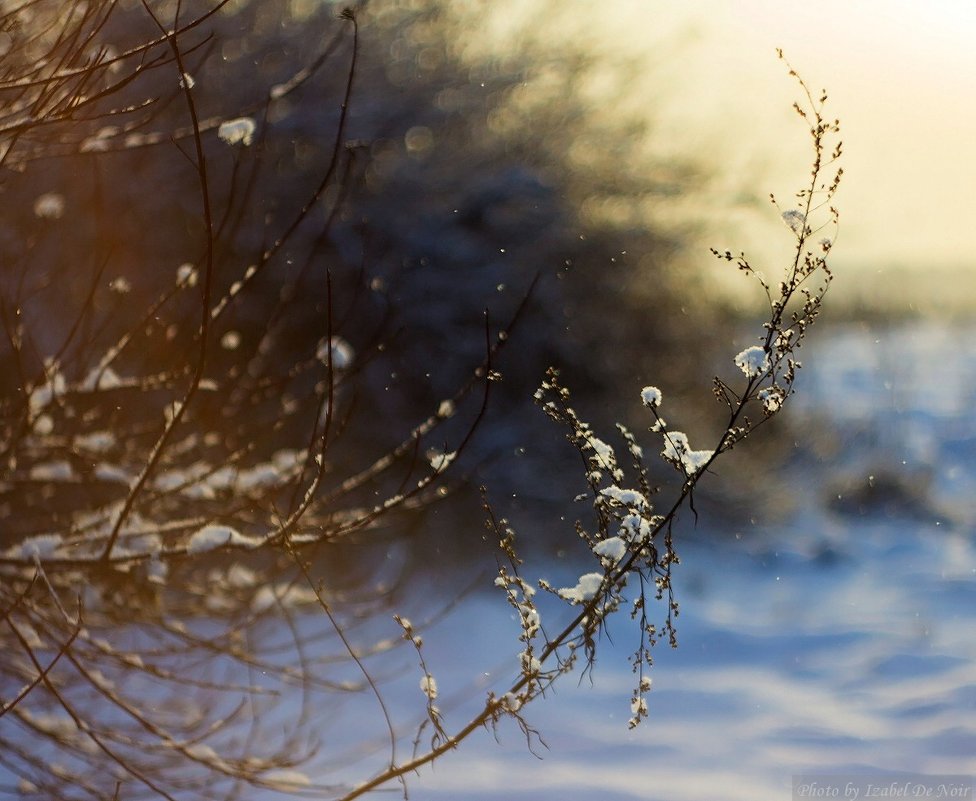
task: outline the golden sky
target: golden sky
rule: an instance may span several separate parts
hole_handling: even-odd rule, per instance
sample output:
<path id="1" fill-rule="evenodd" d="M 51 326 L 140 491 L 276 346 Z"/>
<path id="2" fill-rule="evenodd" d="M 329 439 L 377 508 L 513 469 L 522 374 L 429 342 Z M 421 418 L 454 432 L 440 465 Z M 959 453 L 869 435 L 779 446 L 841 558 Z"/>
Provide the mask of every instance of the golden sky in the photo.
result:
<path id="1" fill-rule="evenodd" d="M 570 47 L 634 56 L 647 64 L 646 79 L 628 84 L 631 108 L 646 108 L 654 130 L 646 145 L 654 157 L 702 159 L 713 178 L 707 197 L 697 199 L 706 218 L 715 221 L 709 244 L 754 252 L 783 245 L 772 231 L 778 220 L 771 209 L 731 209 L 729 197 L 787 197 L 801 187 L 808 170 L 807 133 L 789 107 L 798 94 L 774 52 L 779 46 L 815 91 L 826 87 L 830 96 L 829 113 L 842 119 L 846 177 L 837 201 L 843 220 L 832 262 L 836 268 L 863 275 L 892 270 L 976 271 L 970 234 L 976 214 L 976 8 L 975 0 L 701 0 L 558 0 L 546 21 L 545 37 Z M 518 47 L 519 24 L 538 30 L 539 16 L 526 25 L 533 2 L 495 2 L 493 24 L 478 23 L 476 41 L 481 48 Z M 458 6 L 485 9 L 477 0 L 458 0 Z"/>
<path id="2" fill-rule="evenodd" d="M 827 88 L 833 114 L 842 118 L 846 179 L 838 200 L 843 216 L 837 259 L 850 267 L 976 267 L 969 235 L 976 212 L 976 45 L 976 3 L 959 0 L 820 0 L 816 3 L 698 0 L 677 24 L 698 34 L 688 47 L 693 68 L 682 93 L 686 109 L 693 106 L 706 129 L 719 102 L 736 134 L 727 141 L 747 159 L 770 163 L 770 177 L 778 184 L 797 172 L 792 140 L 803 133 L 774 110 L 791 91 L 771 53 L 780 46 L 814 89 Z M 645 3 L 643 11 L 651 17 L 668 14 L 672 4 Z"/>

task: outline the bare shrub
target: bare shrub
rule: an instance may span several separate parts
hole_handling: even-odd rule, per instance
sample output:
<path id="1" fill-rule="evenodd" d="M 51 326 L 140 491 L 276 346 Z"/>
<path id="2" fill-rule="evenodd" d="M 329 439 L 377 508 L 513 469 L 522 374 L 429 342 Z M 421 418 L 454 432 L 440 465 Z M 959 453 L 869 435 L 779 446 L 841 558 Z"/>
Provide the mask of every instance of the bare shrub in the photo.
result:
<path id="1" fill-rule="evenodd" d="M 530 735 L 523 711 L 560 676 L 594 659 L 601 629 L 609 614 L 627 605 L 638 624 L 632 726 L 645 717 L 652 645 L 673 633 L 674 526 L 712 463 L 779 411 L 792 391 L 798 348 L 819 311 L 828 282 L 828 240 L 813 245 L 821 225 L 837 221 L 830 202 L 840 177 L 823 177 L 841 151 L 824 152 L 837 126 L 823 117 L 823 97 L 797 107 L 811 128 L 815 153 L 811 182 L 781 215 L 796 236 L 796 250 L 781 279 L 763 278 L 742 255 L 715 252 L 759 281 L 770 304 L 760 343 L 733 358 L 744 379 L 717 378 L 713 388 L 726 416 L 722 436 L 702 451 L 664 422 L 659 389 L 641 391 L 666 463 L 677 472 L 670 496 L 655 489 L 637 439 L 621 427 L 626 460 L 575 414 L 556 370 L 550 371 L 536 398 L 580 454 L 592 515 L 576 529 L 597 560 L 572 588 L 525 580 L 512 528 L 487 505 L 488 525 L 503 554 L 495 582 L 518 615 L 522 652 L 510 686 L 488 694 L 479 714 L 452 728 L 439 707 L 436 668 L 424 658 L 422 627 L 399 615 L 395 636 L 378 624 L 396 612 L 404 573 L 342 561 L 343 545 L 380 534 L 443 494 L 445 474 L 470 446 L 498 380 L 497 355 L 527 305 L 521 294 L 501 324 L 487 316 L 463 370 L 427 398 L 430 410 L 404 426 L 399 441 L 368 437 L 384 404 L 357 395 L 390 372 L 382 336 L 394 315 L 386 270 L 370 271 L 368 238 L 349 240 L 346 199 L 370 177 L 350 128 L 361 43 L 357 15 L 348 10 L 297 45 L 299 69 L 261 37 L 278 24 L 270 3 L 67 3 L 31 0 L 0 14 L 6 50 L 0 64 L 0 165 L 10 213 L 0 232 L 0 322 L 3 547 L 0 763 L 11 793 L 55 798 L 232 798 L 267 790 L 354 798 L 432 762 L 477 729 L 511 718 Z M 314 710 L 348 693 L 373 694 L 389 734 L 389 757 L 357 787 L 314 783 L 303 767 L 321 755 Z M 404 646 L 415 650 L 424 705 L 411 757 L 399 757 L 403 726 L 387 709 L 372 660 Z M 312 89 L 323 91 L 316 144 L 289 128 L 287 109 L 309 103 Z M 252 44 L 256 79 L 231 91 L 222 77 Z M 539 588 L 572 609 L 550 632 L 535 596 Z M 219 25 L 257 32 L 250 38 L 214 38 Z M 655 622 L 654 601 L 664 601 L 664 623 Z M 230 66 L 210 66 L 216 48 Z"/>

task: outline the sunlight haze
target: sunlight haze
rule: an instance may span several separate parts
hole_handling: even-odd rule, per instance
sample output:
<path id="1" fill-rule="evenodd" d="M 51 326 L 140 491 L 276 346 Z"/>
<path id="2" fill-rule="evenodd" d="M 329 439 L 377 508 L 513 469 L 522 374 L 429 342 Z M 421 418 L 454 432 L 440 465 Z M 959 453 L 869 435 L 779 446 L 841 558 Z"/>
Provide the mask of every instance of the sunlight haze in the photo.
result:
<path id="1" fill-rule="evenodd" d="M 832 262 L 857 280 L 890 271 L 919 281 L 919 270 L 935 270 L 956 280 L 971 279 L 976 270 L 963 222 L 976 216 L 976 161 L 971 152 L 976 136 L 976 110 L 972 101 L 976 78 L 976 4 L 945 0 L 921 4 L 906 0 L 828 1 L 819 3 L 703 0 L 694 4 L 617 0 L 607 3 L 569 5 L 563 17 L 547 19 L 545 37 L 608 58 L 632 57 L 643 66 L 641 79 L 621 82 L 628 110 L 646 114 L 652 125 L 647 150 L 656 159 L 689 159 L 703 165 L 710 178 L 707 192 L 695 198 L 690 214 L 705 219 L 710 244 L 749 251 L 760 259 L 779 248 L 776 214 L 760 201 L 772 192 L 785 201 L 801 186 L 809 170 L 808 139 L 790 104 L 799 93 L 774 53 L 778 46 L 815 92 L 825 88 L 829 93 L 828 115 L 841 118 L 845 177 L 837 202 L 841 212 L 841 230 Z M 489 29 L 478 28 L 476 47 L 518 47 L 519 14 L 532 14 L 519 5 L 499 10 Z M 598 114 L 607 114 L 607 105 L 593 105 Z M 538 16 L 521 30 L 539 24 Z"/>

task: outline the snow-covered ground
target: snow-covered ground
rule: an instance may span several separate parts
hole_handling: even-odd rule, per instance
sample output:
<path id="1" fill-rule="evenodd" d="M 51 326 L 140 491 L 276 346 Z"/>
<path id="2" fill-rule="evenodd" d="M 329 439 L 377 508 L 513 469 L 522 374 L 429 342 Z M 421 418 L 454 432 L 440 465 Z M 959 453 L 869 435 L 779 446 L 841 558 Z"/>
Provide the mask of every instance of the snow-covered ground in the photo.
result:
<path id="1" fill-rule="evenodd" d="M 696 530 L 686 518 L 677 530 L 678 649 L 657 645 L 648 719 L 634 732 L 627 729 L 635 680 L 626 661 L 637 645 L 635 627 L 624 613 L 611 621 L 592 675 L 562 677 L 549 697 L 530 704 L 524 716 L 546 742 L 527 741 L 512 720 L 503 721 L 497 732 L 477 731 L 456 750 L 408 780 L 411 800 L 461 801 L 789 801 L 795 775 L 883 777 L 976 775 L 976 347 L 976 326 L 949 328 L 920 320 L 887 327 L 824 325 L 804 348 L 799 392 L 787 409 L 798 445 L 785 468 L 764 466 L 754 480 L 777 483 L 793 502 L 789 515 L 759 514 L 749 531 Z M 425 664 L 436 680 L 447 732 L 459 730 L 479 708 L 488 687 L 503 693 L 518 672 L 519 624 L 487 572 L 481 590 L 463 598 L 444 619 L 423 630 Z M 383 767 L 390 751 L 386 725 L 372 693 L 350 693 L 321 708 L 300 694 L 260 718 L 266 731 L 287 730 L 300 710 L 323 745 L 321 760 L 308 766 L 312 781 L 357 783 Z M 396 756 L 402 762 L 410 752 L 408 723 L 422 717 L 425 703 L 417 654 L 408 647 L 381 655 L 372 670 L 402 738 Z M 571 587 L 593 565 L 539 564 L 538 558 L 525 566 L 525 577 L 546 577 L 557 587 Z M 425 608 L 415 621 L 452 600 L 456 584 L 432 570 L 421 592 Z M 542 602 L 543 622 L 552 632 L 572 609 L 551 598 Z M 399 636 L 386 609 L 355 635 L 368 640 L 372 627 L 395 640 Z M 392 784 L 369 797 L 400 797 L 400 788 Z M 322 616 L 307 616 L 311 634 L 323 632 Z M 353 664 L 331 678 L 361 679 Z"/>
<path id="2" fill-rule="evenodd" d="M 800 430 L 819 430 L 825 437 L 798 455 L 791 480 L 796 506 L 788 520 L 744 537 L 699 538 L 679 546 L 680 648 L 658 647 L 649 718 L 635 733 L 626 730 L 633 679 L 625 659 L 635 644 L 624 619 L 612 626 L 613 644 L 604 643 L 592 686 L 567 677 L 554 695 L 527 714 L 549 745 L 533 757 L 514 724 L 502 727 L 499 744 L 485 731 L 411 782 L 412 799 L 576 801 L 634 799 L 780 801 L 790 798 L 793 774 L 976 774 L 976 383 L 975 327 L 947 328 L 929 322 L 911 322 L 888 329 L 854 325 L 819 331 L 802 356 L 806 364 L 791 413 Z M 477 596 L 431 640 L 427 660 L 444 690 L 469 680 L 471 663 L 494 667 L 516 648 L 517 627 L 499 600 Z"/>

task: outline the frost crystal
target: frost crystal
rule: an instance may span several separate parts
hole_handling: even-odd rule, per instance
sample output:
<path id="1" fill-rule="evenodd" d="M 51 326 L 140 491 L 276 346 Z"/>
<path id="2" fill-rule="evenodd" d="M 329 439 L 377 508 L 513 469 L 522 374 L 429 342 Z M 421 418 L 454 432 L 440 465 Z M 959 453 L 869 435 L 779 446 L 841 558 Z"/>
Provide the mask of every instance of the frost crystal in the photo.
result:
<path id="1" fill-rule="evenodd" d="M 650 408 L 660 407 L 662 401 L 662 393 L 657 387 L 651 386 L 646 386 L 641 391 L 641 398 L 644 405 Z"/>
<path id="2" fill-rule="evenodd" d="M 735 356 L 734 362 L 743 372 L 749 378 L 760 376 L 768 370 L 770 365 L 768 353 L 761 346 L 753 346 L 744 350 Z"/>
<path id="3" fill-rule="evenodd" d="M 254 120 L 248 117 L 243 117 L 222 122 L 218 129 L 218 136 L 221 140 L 230 145 L 241 144 L 248 147 L 252 142 L 256 126 Z"/>

